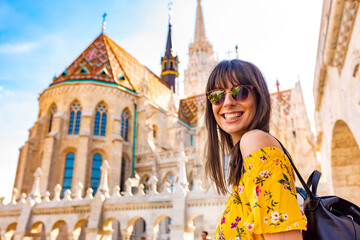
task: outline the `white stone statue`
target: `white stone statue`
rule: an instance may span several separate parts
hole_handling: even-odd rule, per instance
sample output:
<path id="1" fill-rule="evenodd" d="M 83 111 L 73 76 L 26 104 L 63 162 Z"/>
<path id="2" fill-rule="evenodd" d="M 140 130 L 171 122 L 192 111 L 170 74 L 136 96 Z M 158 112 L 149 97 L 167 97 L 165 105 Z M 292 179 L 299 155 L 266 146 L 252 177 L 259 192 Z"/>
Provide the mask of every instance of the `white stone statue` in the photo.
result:
<path id="1" fill-rule="evenodd" d="M 120 187 L 118 186 L 114 186 L 112 194 L 110 198 L 112 199 L 116 198 L 120 198 L 121 197 L 120 192 Z"/>
<path id="2" fill-rule="evenodd" d="M 93 199 L 93 189 L 90 187 L 89 187 L 86 192 L 86 195 L 85 200 Z"/>
<path id="3" fill-rule="evenodd" d="M 83 199 L 82 198 L 82 192 L 84 187 L 82 183 L 80 182 L 79 181 L 76 187 L 74 199 L 79 200 Z"/>
<path id="4" fill-rule="evenodd" d="M 100 169 L 101 171 L 100 182 L 97 193 L 95 194 L 100 194 L 107 198 L 108 198 L 110 197 L 109 193 L 108 178 L 108 171 L 110 167 L 107 160 L 105 160 L 102 165 Z"/>
<path id="5" fill-rule="evenodd" d="M 12 192 L 12 196 L 10 204 L 16 205 L 17 203 L 18 193 L 18 189 L 16 188 L 14 188 Z"/>
<path id="6" fill-rule="evenodd" d="M 71 201 L 72 199 L 71 194 L 71 190 L 69 189 L 67 189 L 64 194 L 64 199 L 63 197 L 62 201 Z"/>
<path id="7" fill-rule="evenodd" d="M 54 189 L 54 199 L 52 200 L 56 201 L 60 201 L 61 199 L 61 192 L 62 188 L 60 184 L 56 184 L 55 188 Z"/>
<path id="8" fill-rule="evenodd" d="M 28 197 L 28 199 L 33 200 L 37 203 L 40 203 L 41 201 L 40 187 L 40 183 L 41 169 L 39 168 L 37 168 L 33 176 L 35 177 L 32 189 Z"/>

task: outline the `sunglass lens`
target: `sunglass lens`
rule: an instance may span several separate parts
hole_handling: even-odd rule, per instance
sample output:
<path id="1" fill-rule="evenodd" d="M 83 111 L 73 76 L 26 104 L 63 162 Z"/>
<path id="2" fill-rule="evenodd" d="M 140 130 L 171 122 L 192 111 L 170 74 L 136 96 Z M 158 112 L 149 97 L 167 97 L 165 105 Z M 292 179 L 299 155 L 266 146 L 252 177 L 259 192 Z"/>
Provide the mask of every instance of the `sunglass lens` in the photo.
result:
<path id="1" fill-rule="evenodd" d="M 216 91 L 212 92 L 209 96 L 209 99 L 212 104 L 217 105 L 222 104 L 224 100 L 224 92 L 222 91 Z"/>
<path id="2" fill-rule="evenodd" d="M 234 87 L 231 91 L 232 96 L 238 101 L 244 101 L 248 98 L 249 92 L 247 88 L 240 86 L 236 87 Z"/>

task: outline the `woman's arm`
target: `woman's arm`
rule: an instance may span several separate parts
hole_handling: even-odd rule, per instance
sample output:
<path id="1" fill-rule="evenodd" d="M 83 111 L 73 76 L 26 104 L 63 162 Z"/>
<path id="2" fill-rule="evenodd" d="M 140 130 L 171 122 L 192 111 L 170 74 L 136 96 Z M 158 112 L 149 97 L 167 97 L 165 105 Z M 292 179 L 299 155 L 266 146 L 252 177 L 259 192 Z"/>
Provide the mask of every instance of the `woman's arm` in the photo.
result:
<path id="1" fill-rule="evenodd" d="M 266 234 L 263 235 L 265 240 L 298 240 L 302 240 L 303 239 L 300 230 L 295 230 L 291 231 L 283 232 L 278 233 Z"/>

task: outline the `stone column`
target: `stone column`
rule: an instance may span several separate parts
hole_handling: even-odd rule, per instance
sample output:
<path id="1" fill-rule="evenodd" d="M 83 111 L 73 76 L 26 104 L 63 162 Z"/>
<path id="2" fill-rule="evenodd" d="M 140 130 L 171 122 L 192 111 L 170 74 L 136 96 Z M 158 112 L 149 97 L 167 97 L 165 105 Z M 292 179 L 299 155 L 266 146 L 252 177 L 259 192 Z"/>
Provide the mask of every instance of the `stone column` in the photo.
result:
<path id="1" fill-rule="evenodd" d="M 173 207 L 171 217 L 172 221 L 172 225 L 170 227 L 170 239 L 173 240 L 184 240 L 186 236 L 185 232 L 186 220 L 185 218 L 186 214 L 186 193 L 185 189 L 180 190 L 178 189 L 183 187 L 180 184 L 175 187 L 177 187 L 176 191 L 173 195 Z"/>
<path id="2" fill-rule="evenodd" d="M 121 234 L 122 240 L 127 240 L 128 238 L 128 230 L 126 227 L 125 229 L 121 229 Z"/>
<path id="3" fill-rule="evenodd" d="M 156 237 L 159 229 L 158 225 L 157 227 L 155 227 L 151 225 L 146 225 L 146 239 L 149 240 L 156 240 Z"/>
<path id="4" fill-rule="evenodd" d="M 86 228 L 85 231 L 86 234 L 85 239 L 88 240 L 96 240 L 98 236 L 98 229 L 96 228 Z"/>
<path id="5" fill-rule="evenodd" d="M 47 191 L 52 191 L 50 184 L 50 180 L 51 166 L 54 158 L 56 141 L 59 137 L 59 135 L 61 131 L 61 121 L 63 113 L 64 112 L 59 112 L 55 114 L 54 114 L 52 122 L 51 132 L 46 136 L 44 143 L 44 148 L 43 157 L 41 161 L 41 167 L 42 173 L 40 181 L 41 182 L 40 191 L 41 193 L 45 193 Z"/>
<path id="6" fill-rule="evenodd" d="M 120 125 L 121 119 L 119 115 L 112 115 L 113 121 L 112 138 L 113 136 L 112 145 L 112 151 L 108 160 L 111 167 L 109 177 L 109 185 L 110 189 L 112 189 L 116 186 L 120 186 L 121 172 L 122 154 L 123 150 L 123 146 L 122 144 L 123 140 L 121 136 L 120 135 Z"/>
<path id="7" fill-rule="evenodd" d="M 91 126 L 92 111 L 85 111 L 85 109 L 82 113 L 81 120 L 78 145 L 77 152 L 75 158 L 73 175 L 72 184 L 73 187 L 80 182 L 84 185 L 84 189 L 87 189 L 88 185 L 86 180 L 87 172 L 89 168 L 89 154 L 88 156 L 89 148 L 89 143 L 92 129 Z M 74 190 L 72 186 L 72 191 Z M 81 193 L 84 194 L 84 192 Z"/>

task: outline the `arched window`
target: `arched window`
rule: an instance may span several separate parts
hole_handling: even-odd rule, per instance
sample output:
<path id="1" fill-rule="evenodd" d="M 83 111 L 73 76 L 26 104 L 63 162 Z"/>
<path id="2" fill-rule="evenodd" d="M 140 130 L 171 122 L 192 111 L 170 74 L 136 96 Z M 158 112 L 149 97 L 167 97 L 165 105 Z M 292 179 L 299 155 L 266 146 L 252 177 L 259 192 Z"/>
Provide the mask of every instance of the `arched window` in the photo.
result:
<path id="1" fill-rule="evenodd" d="M 143 176 L 140 180 L 140 183 L 143 184 L 144 188 L 144 193 L 147 193 L 149 191 L 150 187 L 149 183 L 150 177 L 147 175 Z"/>
<path id="2" fill-rule="evenodd" d="M 158 135 L 158 127 L 155 125 L 153 125 L 153 138 L 156 139 Z"/>
<path id="3" fill-rule="evenodd" d="M 125 177 L 126 171 L 126 162 L 125 158 L 122 158 L 121 169 L 120 184 L 120 189 L 121 191 L 125 191 L 126 190 L 125 187 L 125 179 L 126 175 Z"/>
<path id="4" fill-rule="evenodd" d="M 168 182 L 169 184 L 169 189 L 171 192 L 175 192 L 175 177 L 173 173 L 172 172 L 168 172 L 165 176 L 164 178 L 164 182 Z"/>
<path id="5" fill-rule="evenodd" d="M 70 115 L 69 125 L 68 134 L 78 134 L 79 132 L 81 116 L 81 107 L 79 103 L 74 103 L 71 105 L 70 112 L 71 110 Z"/>
<path id="6" fill-rule="evenodd" d="M 48 132 L 51 132 L 52 125 L 53 121 L 53 117 L 54 115 L 57 111 L 57 107 L 55 105 L 53 106 L 52 106 L 50 110 L 50 114 L 49 125 Z"/>
<path id="7" fill-rule="evenodd" d="M 70 190 L 71 190 L 72 180 L 74 163 L 75 157 L 74 153 L 71 152 L 66 155 L 65 167 L 62 190 L 62 196 L 64 196 L 65 191 L 69 189 Z"/>
<path id="8" fill-rule="evenodd" d="M 98 154 L 94 154 L 93 159 L 91 175 L 91 187 L 93 190 L 93 194 L 95 194 L 99 185 L 100 181 L 100 177 L 101 173 L 100 169 L 102 162 L 102 157 L 101 155 L 97 153 Z"/>
<path id="9" fill-rule="evenodd" d="M 171 192 L 175 192 L 175 186 L 174 175 L 172 174 L 170 175 L 168 180 L 170 184 L 170 188 Z"/>
<path id="10" fill-rule="evenodd" d="M 129 119 L 129 115 L 128 111 L 124 110 L 122 113 L 121 118 L 121 134 L 122 138 L 126 141 L 128 141 L 128 133 Z"/>
<path id="11" fill-rule="evenodd" d="M 107 111 L 106 106 L 103 104 L 99 104 L 97 107 L 95 117 L 94 131 L 94 135 L 98 135 L 105 136 L 106 131 L 106 127 Z"/>

